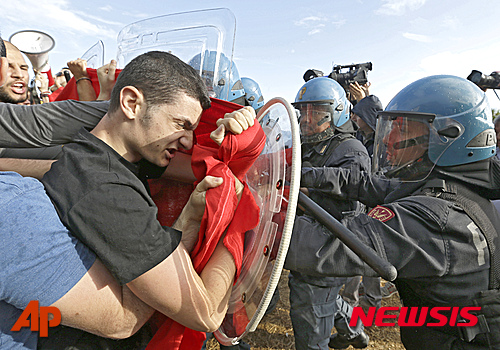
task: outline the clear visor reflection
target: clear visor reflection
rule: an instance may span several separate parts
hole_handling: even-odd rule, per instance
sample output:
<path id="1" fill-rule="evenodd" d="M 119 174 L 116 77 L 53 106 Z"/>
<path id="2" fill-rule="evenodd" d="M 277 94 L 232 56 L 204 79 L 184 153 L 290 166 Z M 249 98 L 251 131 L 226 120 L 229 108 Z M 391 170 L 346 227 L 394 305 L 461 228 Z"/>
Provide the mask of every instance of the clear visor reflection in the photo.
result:
<path id="1" fill-rule="evenodd" d="M 390 166 L 398 166 L 406 164 L 419 158 L 424 154 L 428 147 L 428 141 L 429 129 L 428 124 L 416 121 L 408 120 L 398 117 L 390 123 L 387 134 L 383 137 L 383 143 L 386 148 L 386 160 Z"/>
<path id="2" fill-rule="evenodd" d="M 331 113 L 327 111 L 317 108 L 319 107 L 306 107 L 299 109 L 300 113 L 300 121 L 299 119 L 300 126 L 300 130 L 302 135 L 310 135 L 318 133 L 323 131 L 330 126 L 331 117 Z"/>

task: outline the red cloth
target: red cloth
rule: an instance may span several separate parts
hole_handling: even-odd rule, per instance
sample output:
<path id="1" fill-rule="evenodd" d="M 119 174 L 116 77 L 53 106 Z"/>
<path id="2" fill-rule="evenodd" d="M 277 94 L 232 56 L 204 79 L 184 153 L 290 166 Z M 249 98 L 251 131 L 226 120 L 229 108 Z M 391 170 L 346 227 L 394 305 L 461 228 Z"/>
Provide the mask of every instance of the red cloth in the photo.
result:
<path id="1" fill-rule="evenodd" d="M 191 183 L 187 183 L 164 178 L 160 177 L 161 178 L 148 180 L 151 196 L 155 203 L 158 209 L 157 217 L 162 226 L 172 226 L 182 211 L 194 189 L 194 185 Z M 180 149 L 179 152 L 183 152 Z"/>
<path id="2" fill-rule="evenodd" d="M 53 93 L 48 97 L 51 102 L 55 101 L 70 100 L 68 99 L 75 100 L 79 100 L 77 90 L 76 81 L 73 76 L 70 80 L 62 90 L 62 91 L 53 97 L 52 98 Z M 99 96 L 100 91 L 100 87 L 97 74 L 97 70 L 93 68 L 87 68 L 87 72 L 89 77 L 90 78 L 97 97 Z M 121 71 L 121 69 L 116 69 L 115 80 Z"/>
<path id="3" fill-rule="evenodd" d="M 52 102 L 56 101 L 59 95 L 64 89 L 65 88 L 61 86 L 56 90 L 52 92 L 49 96 L 49 101 Z"/>
<path id="4" fill-rule="evenodd" d="M 43 73 L 47 75 L 48 81 L 48 85 L 49 87 L 55 84 L 51 69 L 50 67 L 49 70 L 42 72 Z"/>
<path id="5" fill-rule="evenodd" d="M 197 144 L 193 147 L 192 165 L 195 176 L 199 181 L 207 175 L 223 177 L 224 181 L 222 185 L 208 191 L 206 197 L 207 206 L 202 221 L 198 241 L 191 255 L 194 267 L 198 273 L 202 271 L 216 247 L 217 243 L 227 229 L 226 235 L 223 242 L 234 258 L 237 270 L 236 277 L 240 273 L 243 255 L 244 241 L 245 232 L 257 226 L 259 217 L 259 209 L 253 197 L 246 184 L 239 203 L 234 190 L 234 175 L 243 182 L 244 175 L 261 152 L 265 144 L 265 135 L 258 122 L 240 135 L 228 134 L 220 147 L 209 138 L 210 132 L 216 129 L 215 121 L 226 114 L 242 107 L 222 100 L 212 99 L 212 107 L 204 112 L 196 132 Z M 191 330 L 168 318 L 160 328 L 145 350 L 174 349 L 186 350 L 200 349 L 205 338 L 205 333 Z"/>

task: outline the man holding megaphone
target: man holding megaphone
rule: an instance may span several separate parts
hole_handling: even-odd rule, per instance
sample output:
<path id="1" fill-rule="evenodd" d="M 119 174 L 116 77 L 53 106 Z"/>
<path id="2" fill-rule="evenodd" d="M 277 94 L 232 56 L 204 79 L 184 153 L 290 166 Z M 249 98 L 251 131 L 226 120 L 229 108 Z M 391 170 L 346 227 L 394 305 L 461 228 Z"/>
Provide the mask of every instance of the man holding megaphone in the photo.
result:
<path id="1" fill-rule="evenodd" d="M 23 53 L 27 56 L 31 63 L 35 73 L 45 73 L 49 81 L 49 86 L 54 85 L 54 79 L 52 75 L 48 54 L 55 46 L 55 41 L 51 36 L 43 32 L 32 30 L 23 30 L 15 33 L 10 36 L 9 41 L 19 49 Z"/>

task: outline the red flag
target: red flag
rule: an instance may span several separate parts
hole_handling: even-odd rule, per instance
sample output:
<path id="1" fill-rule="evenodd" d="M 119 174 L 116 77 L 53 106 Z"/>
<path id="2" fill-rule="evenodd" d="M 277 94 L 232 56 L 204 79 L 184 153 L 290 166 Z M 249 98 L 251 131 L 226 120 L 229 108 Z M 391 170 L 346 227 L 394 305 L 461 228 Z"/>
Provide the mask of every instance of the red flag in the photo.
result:
<path id="1" fill-rule="evenodd" d="M 77 90 L 76 82 L 74 76 L 70 80 L 62 90 L 56 94 L 52 93 L 49 97 L 50 102 L 56 101 L 69 100 L 79 100 Z M 88 77 L 91 79 L 92 85 L 98 98 L 100 91 L 100 87 L 97 74 L 97 70 L 93 68 L 87 68 Z M 121 71 L 121 69 L 117 69 L 115 75 L 115 80 Z M 58 92 L 61 88 L 55 91 Z"/>

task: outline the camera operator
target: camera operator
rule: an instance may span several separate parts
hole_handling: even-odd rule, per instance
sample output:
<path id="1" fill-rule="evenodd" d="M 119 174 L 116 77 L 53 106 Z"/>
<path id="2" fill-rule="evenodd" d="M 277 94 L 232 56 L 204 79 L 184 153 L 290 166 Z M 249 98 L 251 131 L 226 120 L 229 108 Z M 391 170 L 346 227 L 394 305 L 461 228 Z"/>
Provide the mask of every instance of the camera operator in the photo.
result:
<path id="1" fill-rule="evenodd" d="M 372 62 L 365 62 L 367 63 L 362 63 L 347 65 L 334 65 L 332 72 L 327 76 L 339 83 L 343 88 L 346 93 L 348 100 L 354 105 L 362 99 L 370 95 L 369 90 L 370 84 L 368 81 L 368 71 L 372 70 Z M 321 77 L 325 75 L 322 71 L 315 69 L 309 69 L 304 73 L 303 78 L 306 82 L 316 77 Z M 350 69 L 346 72 L 341 72 L 342 69 Z"/>
<path id="2" fill-rule="evenodd" d="M 332 72 L 327 76 L 338 82 L 344 89 L 350 102 L 354 105 L 369 94 L 368 89 L 370 85 L 368 81 L 368 71 L 372 70 L 372 62 L 365 62 L 367 63 L 362 63 L 347 65 L 338 65 L 334 66 Z M 348 72 L 341 72 L 342 69 L 348 69 Z"/>
<path id="3" fill-rule="evenodd" d="M 355 105 L 360 101 L 371 94 L 369 92 L 369 88 L 371 85 L 370 81 L 361 85 L 356 81 L 354 82 L 349 84 L 349 88 L 346 92 L 346 94 L 350 102 L 354 105 Z"/>

